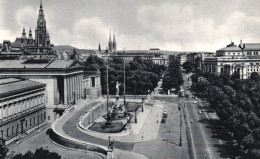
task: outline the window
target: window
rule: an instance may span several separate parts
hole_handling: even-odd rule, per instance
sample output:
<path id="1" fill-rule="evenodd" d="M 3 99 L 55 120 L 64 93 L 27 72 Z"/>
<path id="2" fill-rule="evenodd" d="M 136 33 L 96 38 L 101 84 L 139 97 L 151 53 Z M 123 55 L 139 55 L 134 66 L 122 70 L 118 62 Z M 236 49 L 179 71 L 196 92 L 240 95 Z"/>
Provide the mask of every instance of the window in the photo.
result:
<path id="1" fill-rule="evenodd" d="M 95 77 L 91 77 L 92 85 L 92 87 L 95 87 Z"/>
<path id="2" fill-rule="evenodd" d="M 7 128 L 7 137 L 9 137 L 9 128 Z"/>
<path id="3" fill-rule="evenodd" d="M 30 118 L 30 126 L 32 126 L 32 123 Z"/>
<path id="4" fill-rule="evenodd" d="M 46 119 L 46 111 L 44 114 L 44 119 Z"/>
<path id="5" fill-rule="evenodd" d="M 14 126 L 12 126 L 12 136 L 14 133 Z"/>

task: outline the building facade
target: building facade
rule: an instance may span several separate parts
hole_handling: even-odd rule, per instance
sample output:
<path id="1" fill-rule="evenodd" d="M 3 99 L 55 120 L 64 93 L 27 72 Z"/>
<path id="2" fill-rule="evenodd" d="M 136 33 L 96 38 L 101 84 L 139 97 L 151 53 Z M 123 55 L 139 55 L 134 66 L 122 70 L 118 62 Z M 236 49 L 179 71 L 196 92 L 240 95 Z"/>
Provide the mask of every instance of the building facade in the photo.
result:
<path id="1" fill-rule="evenodd" d="M 47 118 L 47 122 L 51 122 L 61 115 L 68 108 L 72 105 L 74 105 L 75 101 L 82 98 L 83 94 L 82 87 L 83 73 L 83 69 L 81 65 L 75 60 L 61 60 L 39 59 L 32 59 L 30 60 L 6 60 L 0 61 L 0 77 L 16 77 L 30 80 L 46 84 L 46 93 L 45 100 L 47 101 L 46 105 L 48 117 Z"/>
<path id="2" fill-rule="evenodd" d="M 252 72 L 255 72 L 260 73 L 260 58 L 259 54 L 260 50 L 260 44 L 258 43 L 247 43 L 243 44 L 241 40 L 239 47 L 232 42 L 230 44 L 223 48 L 216 51 L 216 56 L 214 57 L 205 58 L 203 62 L 203 66 L 202 68 L 203 72 L 208 72 L 213 73 L 218 75 L 222 73 L 226 73 L 230 75 L 234 74 L 235 72 L 239 74 L 241 79 L 246 79 L 250 78 Z"/>
<path id="3" fill-rule="evenodd" d="M 48 32 L 47 29 L 46 22 L 43 9 L 42 3 L 41 1 L 40 6 L 39 13 L 37 22 L 37 26 L 35 30 L 35 40 L 33 37 L 31 27 L 29 31 L 28 38 L 26 35 L 26 31 L 23 27 L 22 36 L 18 38 L 17 37 L 15 41 L 11 43 L 5 40 L 3 43 L 3 45 L 0 50 L 0 52 L 9 53 L 10 51 L 12 55 L 14 51 L 20 53 L 18 52 L 25 54 L 35 53 L 42 54 L 48 54 L 53 53 L 52 46 L 53 48 L 53 46 L 50 41 L 50 37 Z"/>
<path id="4" fill-rule="evenodd" d="M 82 83 L 83 87 L 83 92 L 85 100 L 86 99 L 93 99 L 101 97 L 102 93 L 101 85 L 100 80 L 100 71 L 84 71 L 83 79 Z"/>
<path id="5" fill-rule="evenodd" d="M 33 130 L 37 128 L 41 125 L 45 123 L 46 119 L 45 94 L 45 86 L 47 85 L 41 83 L 28 80 L 21 79 L 15 78 L 1 78 L 0 81 L 0 138 L 4 139 L 7 144 L 17 139 L 25 133 L 29 133 Z"/>

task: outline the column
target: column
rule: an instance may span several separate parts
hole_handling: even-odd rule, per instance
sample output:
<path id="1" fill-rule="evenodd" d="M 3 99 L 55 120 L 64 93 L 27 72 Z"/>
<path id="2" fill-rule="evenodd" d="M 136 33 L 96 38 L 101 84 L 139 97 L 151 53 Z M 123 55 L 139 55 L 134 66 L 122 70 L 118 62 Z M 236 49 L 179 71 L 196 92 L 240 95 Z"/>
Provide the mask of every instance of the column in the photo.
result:
<path id="1" fill-rule="evenodd" d="M 67 87 L 67 77 L 64 76 L 64 104 L 67 104 L 67 90 L 68 92 Z"/>
<path id="2" fill-rule="evenodd" d="M 76 79 L 77 87 L 77 98 L 81 97 L 80 96 L 79 89 L 80 91 L 79 86 L 80 84 L 79 79 L 79 75 L 77 75 L 76 77 L 77 81 Z"/>
<path id="3" fill-rule="evenodd" d="M 0 104 L 0 121 L 2 118 L 2 111 L 3 107 L 1 103 Z"/>
<path id="4" fill-rule="evenodd" d="M 67 96 L 68 94 L 67 100 L 68 104 L 71 100 L 70 101 L 71 95 L 71 88 L 70 79 L 70 75 L 67 79 L 67 81 L 68 85 L 67 83 L 68 89 L 68 93 Z"/>

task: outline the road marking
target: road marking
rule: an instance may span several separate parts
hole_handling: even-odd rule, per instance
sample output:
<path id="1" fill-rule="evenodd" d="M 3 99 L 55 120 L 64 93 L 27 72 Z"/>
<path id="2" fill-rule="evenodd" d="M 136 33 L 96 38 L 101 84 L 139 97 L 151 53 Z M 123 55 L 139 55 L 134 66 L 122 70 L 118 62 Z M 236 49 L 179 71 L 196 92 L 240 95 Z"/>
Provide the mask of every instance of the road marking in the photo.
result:
<path id="1" fill-rule="evenodd" d="M 184 111 L 186 115 L 187 119 L 187 122 L 190 132 L 192 143 L 192 145 L 194 157 L 196 159 L 197 157 L 196 158 L 196 153 L 194 152 L 195 148 L 194 143 L 192 131 L 190 126 L 190 122 L 188 121 L 190 121 L 189 116 L 187 111 L 187 107 L 185 102 L 187 101 L 184 101 L 185 105 L 185 110 Z"/>
<path id="2" fill-rule="evenodd" d="M 204 130 L 203 128 L 202 130 L 202 127 L 200 123 L 198 123 L 198 125 L 200 129 L 203 136 L 203 140 L 205 141 L 207 152 L 208 150 L 208 153 L 212 155 L 212 152 L 209 147 L 209 143 L 207 142 L 206 137 Z M 196 112 L 194 107 L 192 107 L 192 110 L 194 114 L 197 118 L 199 118 L 198 114 Z"/>

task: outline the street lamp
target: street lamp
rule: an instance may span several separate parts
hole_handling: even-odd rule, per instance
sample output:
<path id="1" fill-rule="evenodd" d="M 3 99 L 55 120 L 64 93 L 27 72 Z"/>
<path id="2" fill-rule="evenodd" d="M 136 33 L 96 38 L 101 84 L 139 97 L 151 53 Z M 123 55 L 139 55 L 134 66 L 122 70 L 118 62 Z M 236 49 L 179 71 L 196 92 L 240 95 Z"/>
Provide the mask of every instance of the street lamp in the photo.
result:
<path id="1" fill-rule="evenodd" d="M 106 62 L 107 66 L 107 74 L 106 72 L 107 76 L 106 75 L 107 79 L 107 124 L 108 124 L 110 120 L 109 107 L 109 103 L 108 105 L 109 99 L 109 91 L 108 78 L 108 57 L 107 53 L 108 55 L 108 51 L 106 48 L 106 60 L 107 64 Z"/>
<path id="2" fill-rule="evenodd" d="M 181 133 L 182 127 L 182 112 L 181 114 L 182 107 L 182 103 L 178 102 L 178 108 L 180 112 L 180 137 L 179 146 L 182 146 L 182 137 Z M 179 98 L 178 97 L 178 99 L 179 99 Z"/>
<path id="3" fill-rule="evenodd" d="M 123 54 L 124 52 L 124 57 L 123 55 L 124 59 L 124 106 L 126 106 L 125 92 L 125 84 L 126 86 L 125 79 L 125 57 L 126 59 L 125 54 L 125 48 Z"/>

